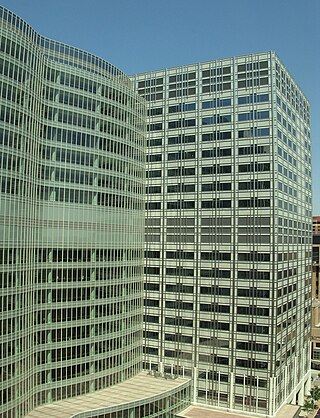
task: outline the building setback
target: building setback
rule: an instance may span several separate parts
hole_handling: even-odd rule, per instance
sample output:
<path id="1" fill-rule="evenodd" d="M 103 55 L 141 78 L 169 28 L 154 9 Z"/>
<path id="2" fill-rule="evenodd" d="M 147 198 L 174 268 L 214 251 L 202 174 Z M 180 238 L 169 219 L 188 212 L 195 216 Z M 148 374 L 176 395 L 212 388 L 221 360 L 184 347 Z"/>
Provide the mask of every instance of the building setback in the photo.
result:
<path id="1" fill-rule="evenodd" d="M 147 100 L 148 130 L 146 203 L 145 258 L 144 367 L 160 372 L 193 377 L 194 402 L 273 416 L 284 403 L 303 402 L 304 391 L 308 386 L 310 359 L 311 245 L 311 155 L 309 102 L 274 52 L 267 52 L 150 72 L 132 76 L 138 93 Z"/>

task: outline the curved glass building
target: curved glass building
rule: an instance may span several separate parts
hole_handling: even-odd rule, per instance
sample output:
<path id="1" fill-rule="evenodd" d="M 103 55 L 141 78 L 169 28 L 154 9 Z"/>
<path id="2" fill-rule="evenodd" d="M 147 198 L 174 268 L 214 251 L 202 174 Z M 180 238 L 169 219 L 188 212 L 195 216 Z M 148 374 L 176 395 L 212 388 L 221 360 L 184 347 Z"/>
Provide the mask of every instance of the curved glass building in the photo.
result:
<path id="1" fill-rule="evenodd" d="M 0 417 L 22 417 L 39 405 L 95 391 L 123 381 L 140 371 L 142 350 L 142 303 L 144 203 L 144 161 L 145 115 L 144 101 L 133 90 L 129 79 L 120 71 L 108 63 L 88 53 L 40 36 L 22 20 L 4 8 L 0 8 L 0 93 L 1 97 L 0 126 L 0 347 Z"/>

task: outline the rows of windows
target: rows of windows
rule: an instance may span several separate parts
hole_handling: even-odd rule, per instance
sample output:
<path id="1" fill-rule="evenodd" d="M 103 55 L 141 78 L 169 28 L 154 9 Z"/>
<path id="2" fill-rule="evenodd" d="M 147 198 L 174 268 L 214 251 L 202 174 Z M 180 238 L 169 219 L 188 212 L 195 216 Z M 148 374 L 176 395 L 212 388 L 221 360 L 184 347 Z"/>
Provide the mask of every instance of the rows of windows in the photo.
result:
<path id="1" fill-rule="evenodd" d="M 238 253 L 238 261 L 249 262 L 270 262 L 271 258 L 270 253 L 249 252 L 251 253 Z M 205 261 L 224 260 L 231 260 L 231 253 L 227 253 L 218 251 L 212 252 L 201 252 L 201 260 Z M 166 251 L 166 259 L 179 259 L 194 260 L 194 252 L 178 251 Z M 260 279 L 267 280 L 270 278 L 269 273 L 267 272 L 248 271 L 248 272 L 243 271 L 238 273 L 238 278 L 247 279 L 252 279 L 256 277 Z M 145 258 L 160 258 L 160 251 L 145 251 Z M 282 258 L 279 257 L 280 262 Z"/>
<path id="2" fill-rule="evenodd" d="M 289 117 L 293 122 L 296 122 L 296 117 L 295 113 L 290 107 L 287 102 L 282 101 L 280 97 L 277 94 L 276 101 L 277 99 L 277 103 L 281 108 Z"/>
<path id="3" fill-rule="evenodd" d="M 279 146 L 278 147 L 278 155 L 295 167 L 297 166 L 297 162 L 296 158 L 295 158 L 289 153 L 283 149 Z M 309 163 L 312 161 L 308 161 Z"/>
<path id="4" fill-rule="evenodd" d="M 238 199 L 238 208 L 248 208 L 252 207 L 267 208 L 271 206 L 271 199 L 249 198 L 251 199 Z M 232 201 L 227 199 L 213 199 L 209 200 L 201 200 L 201 208 L 205 209 L 224 208 L 232 208 Z M 176 201 L 171 201 L 167 202 L 166 207 L 168 210 L 173 209 L 177 210 L 186 209 L 194 209 L 196 206 L 196 202 L 191 200 L 180 200 Z M 152 201 L 150 202 L 146 202 L 145 206 L 147 210 L 161 210 L 161 201 Z"/>
<path id="5" fill-rule="evenodd" d="M 88 92 L 96 94 L 97 90 L 97 84 L 94 82 L 83 77 L 72 74 L 61 72 L 48 68 L 46 74 L 46 79 L 50 81 L 58 81 L 61 85 Z"/>
<path id="6" fill-rule="evenodd" d="M 32 257 L 34 262 L 77 262 L 100 261 L 116 261 L 140 258 L 142 253 L 138 250 L 128 250 L 120 248 L 108 249 L 103 249 L 95 248 L 90 249 L 82 248 L 67 248 L 63 249 L 55 248 L 39 248 L 34 250 Z M 19 249 L 10 249 L 0 248 L 0 264 L 15 264 L 19 259 L 22 264 L 26 262 L 27 250 L 23 248 Z M 0 281 L 0 286 L 2 282 Z"/>
<path id="7" fill-rule="evenodd" d="M 295 137 L 297 136 L 296 131 L 295 127 L 294 129 L 293 127 L 281 113 L 277 112 L 277 118 L 278 122 L 282 124 L 283 128 L 285 129 Z"/>
<path id="8" fill-rule="evenodd" d="M 97 149 L 110 152 L 116 154 L 140 159 L 139 153 L 137 153 L 137 149 L 131 144 L 135 141 L 133 136 L 130 144 L 110 138 L 95 136 L 86 132 L 80 132 L 75 130 L 71 130 L 47 126 L 43 124 L 41 134 L 42 138 L 64 143 Z"/>
<path id="9" fill-rule="evenodd" d="M 244 130 L 238 130 L 238 138 L 241 139 L 259 137 L 268 137 L 270 134 L 270 128 L 249 128 Z M 204 133 L 200 136 L 202 141 L 208 141 L 227 140 L 232 138 L 232 134 L 231 131 L 214 131 L 212 132 Z M 196 142 L 196 135 L 178 135 L 180 136 L 168 137 L 168 145 Z M 149 139 L 147 143 L 148 147 L 161 146 L 163 141 L 162 142 L 162 138 L 157 138 L 153 139 Z M 157 125 L 157 129 L 153 130 L 162 130 L 162 124 L 161 127 Z M 289 139 L 289 146 L 293 143 Z M 211 125 L 211 118 L 209 121 Z"/>
<path id="10" fill-rule="evenodd" d="M 264 154 L 270 154 L 270 145 L 253 145 L 245 147 L 239 147 L 238 151 L 238 155 Z M 202 158 L 207 158 L 224 157 L 231 156 L 231 148 L 215 148 L 207 150 L 202 150 L 201 154 Z M 195 151 L 175 151 L 177 152 L 167 154 L 168 161 L 175 160 L 194 159 L 196 155 Z M 278 147 L 278 153 L 294 165 L 296 165 L 296 161 L 290 154 L 288 155 L 284 150 L 283 153 L 281 149 L 282 148 Z M 162 154 L 150 154 L 146 157 L 148 162 L 160 162 L 162 159 Z"/>
<path id="11" fill-rule="evenodd" d="M 216 99 L 208 101 L 202 101 L 202 109 L 208 109 L 222 107 L 226 107 L 231 106 L 231 98 L 227 98 L 223 99 Z M 191 111 L 195 111 L 196 107 L 196 102 L 190 103 L 181 103 L 174 105 L 168 106 L 168 113 L 178 113 Z M 158 116 L 163 114 L 163 108 L 159 107 L 155 107 L 157 108 L 152 108 L 148 110 L 148 116 Z M 259 95 L 260 100 L 258 100 L 262 102 L 268 100 L 268 95 Z M 262 96 L 267 96 L 267 100 L 266 99 Z"/>
<path id="12" fill-rule="evenodd" d="M 279 90 L 283 95 L 286 102 L 289 101 L 293 107 L 299 114 L 304 121 L 310 124 L 310 108 L 308 102 L 294 83 L 292 79 L 288 74 L 285 69 L 278 60 L 276 63 L 276 85 Z"/>

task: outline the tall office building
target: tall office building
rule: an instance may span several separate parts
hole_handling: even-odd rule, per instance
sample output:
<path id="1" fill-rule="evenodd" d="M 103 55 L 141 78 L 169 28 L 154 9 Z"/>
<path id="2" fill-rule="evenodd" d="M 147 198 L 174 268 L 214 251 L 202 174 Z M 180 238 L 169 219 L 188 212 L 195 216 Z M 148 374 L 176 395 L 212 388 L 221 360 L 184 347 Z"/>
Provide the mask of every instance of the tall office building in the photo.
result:
<path id="1" fill-rule="evenodd" d="M 142 350 L 142 291 L 143 267 L 145 110 L 142 99 L 134 93 L 126 76 L 110 64 L 89 54 L 58 42 L 50 41 L 37 34 L 23 21 L 7 10 L 0 8 L 0 82 L 1 93 L 0 136 L 1 199 L 0 208 L 0 417 L 23 417 L 37 405 L 95 391 L 125 380 L 141 370 Z"/>
<path id="2" fill-rule="evenodd" d="M 320 216 L 313 216 L 313 233 L 312 256 L 312 328 L 311 332 L 312 346 L 312 368 L 320 370 L 320 289 L 319 285 L 320 251 Z"/>
<path id="3" fill-rule="evenodd" d="M 109 63 L 89 53 L 42 37 L 16 15 L 0 6 L 0 355 L 0 414 L 2 418 L 74 417 L 89 418 L 156 417 L 171 416 L 185 406 L 190 398 L 190 379 L 159 380 L 142 372 L 142 321 L 145 179 L 145 140 L 146 114 L 145 101 L 135 93 L 130 79 Z"/>
<path id="4" fill-rule="evenodd" d="M 303 402 L 304 388 L 308 384 L 310 360 L 311 242 L 311 170 L 310 111 L 307 99 L 274 52 L 267 52 L 150 72 L 132 76 L 139 94 L 146 99 L 148 107 L 147 192 L 146 213 L 144 351 L 145 368 L 193 377 L 194 386 L 193 402 L 272 416 L 287 402 Z"/>

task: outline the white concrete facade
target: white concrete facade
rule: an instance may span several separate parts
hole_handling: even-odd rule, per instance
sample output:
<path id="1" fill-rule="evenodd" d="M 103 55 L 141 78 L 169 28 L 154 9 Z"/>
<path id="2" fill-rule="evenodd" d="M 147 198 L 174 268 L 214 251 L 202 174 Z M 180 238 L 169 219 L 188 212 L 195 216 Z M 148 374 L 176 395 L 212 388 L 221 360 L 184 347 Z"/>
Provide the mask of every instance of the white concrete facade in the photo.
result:
<path id="1" fill-rule="evenodd" d="M 145 288 L 145 367 L 180 375 L 194 376 L 194 402 L 273 417 L 284 403 L 300 401 L 309 373 L 310 294 L 311 288 L 311 178 L 310 111 L 308 101 L 274 52 L 267 52 L 156 71 L 132 76 L 138 91 L 148 102 L 148 119 Z"/>

